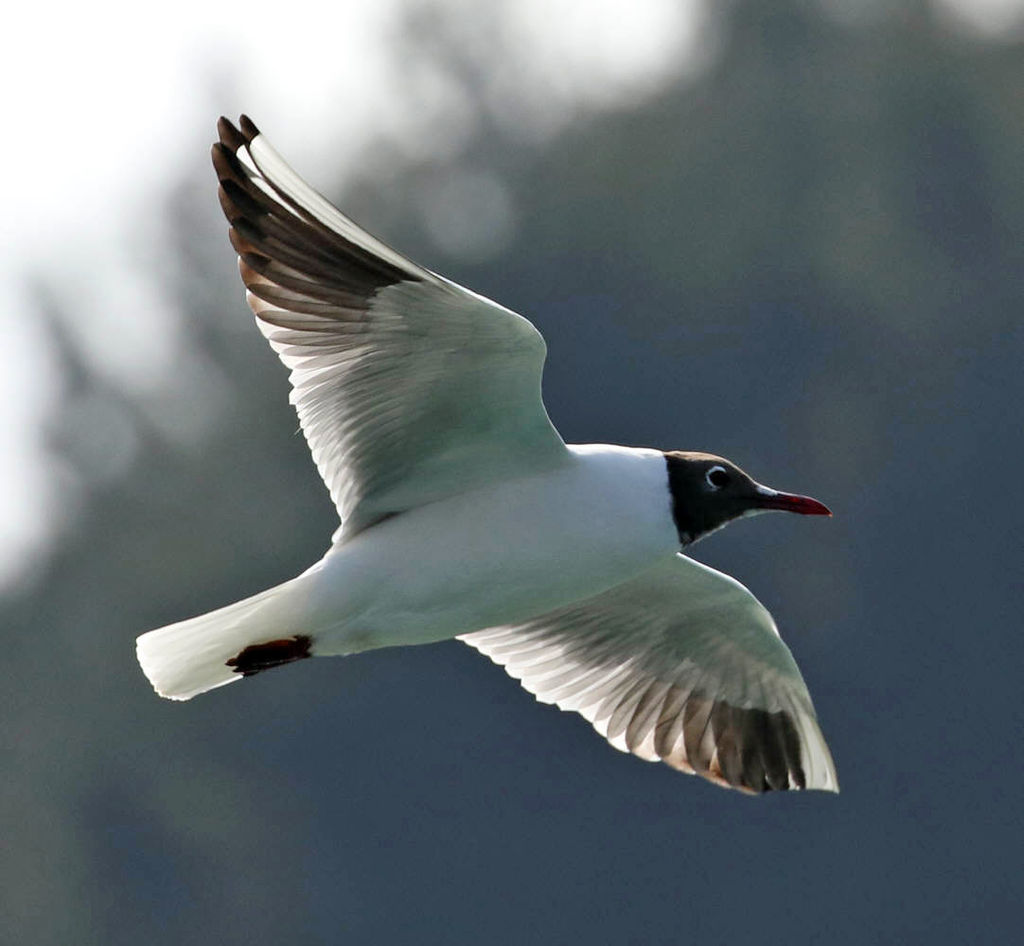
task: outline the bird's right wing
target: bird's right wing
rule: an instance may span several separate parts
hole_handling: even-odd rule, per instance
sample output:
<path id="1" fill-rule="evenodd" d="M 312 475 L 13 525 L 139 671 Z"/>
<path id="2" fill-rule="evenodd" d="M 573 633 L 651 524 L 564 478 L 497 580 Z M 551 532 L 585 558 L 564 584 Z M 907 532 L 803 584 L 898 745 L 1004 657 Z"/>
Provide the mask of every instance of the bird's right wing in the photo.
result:
<path id="1" fill-rule="evenodd" d="M 257 324 L 291 373 L 292 399 L 316 463 L 350 535 L 387 516 L 491 481 L 546 469 L 569 460 L 565 445 L 551 424 L 541 399 L 541 375 L 546 349 L 542 337 L 528 320 L 419 266 L 364 231 L 313 190 L 284 161 L 245 116 L 238 128 L 222 118 L 212 158 L 220 183 L 220 198 Z"/>
<path id="2" fill-rule="evenodd" d="M 617 748 L 749 792 L 802 788 L 838 791 L 836 772 L 803 680 L 769 613 L 740 582 L 684 556 L 677 555 L 635 578 L 592 598 L 514 626 L 496 627 L 460 637 L 496 662 L 541 701 L 580 713 Z"/>

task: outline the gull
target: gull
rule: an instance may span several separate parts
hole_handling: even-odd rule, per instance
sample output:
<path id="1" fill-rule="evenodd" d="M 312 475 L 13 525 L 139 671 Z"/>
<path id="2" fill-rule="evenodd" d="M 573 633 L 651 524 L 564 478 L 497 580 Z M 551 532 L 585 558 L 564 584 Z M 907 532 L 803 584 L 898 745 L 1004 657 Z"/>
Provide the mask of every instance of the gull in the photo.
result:
<path id="1" fill-rule="evenodd" d="M 178 701 L 302 658 L 353 654 L 375 648 L 461 639 L 500 665 L 540 701 L 578 712 L 616 748 L 748 793 L 793 789 L 839 790 L 835 769 L 801 673 L 767 609 L 738 581 L 682 554 L 681 550 L 736 519 L 772 510 L 831 516 L 819 501 L 761 486 L 732 462 L 708 453 L 596 444 L 566 445 L 548 418 L 540 392 L 546 344 L 529 320 L 407 259 L 356 225 L 296 175 L 245 115 L 236 126 L 222 117 L 212 153 L 221 202 L 256 324 L 290 372 L 291 402 L 341 521 L 325 556 L 298 577 L 229 606 L 143 634 L 137 641 L 138 662 L 159 695 Z"/>

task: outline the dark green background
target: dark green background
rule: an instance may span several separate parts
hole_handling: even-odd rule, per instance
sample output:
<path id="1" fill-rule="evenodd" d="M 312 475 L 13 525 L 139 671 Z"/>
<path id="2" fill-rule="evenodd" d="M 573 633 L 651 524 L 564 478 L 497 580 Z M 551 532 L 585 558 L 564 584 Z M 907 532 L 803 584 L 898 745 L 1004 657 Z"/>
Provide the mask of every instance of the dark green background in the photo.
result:
<path id="1" fill-rule="evenodd" d="M 746 798 L 614 752 L 578 717 L 541 706 L 492 664 L 458 643 L 306 663 L 178 705 L 156 699 L 133 660 L 137 633 L 231 601 L 295 574 L 321 555 L 337 522 L 288 408 L 286 375 L 250 323 L 203 154 L 166 205 L 150 208 L 174 234 L 152 266 L 180 301 L 192 340 L 226 402 L 191 445 L 166 437 L 137 403 L 93 374 L 60 326 L 69 318 L 41 280 L 38 313 L 63 341 L 64 407 L 50 434 L 53 450 L 88 486 L 79 516 L 42 573 L 2 602 L 0 940 L 15 943 L 789 943 L 1010 942 L 1018 935 L 1021 903 L 1022 421 L 1024 346 L 1024 46 L 1008 38 L 986 42 L 941 26 L 916 2 L 851 28 L 800 2 L 732 4 L 714 67 L 635 106 L 586 113 L 549 138 L 526 143 L 479 100 L 480 119 L 459 166 L 495 172 L 510 190 L 519 229 L 501 256 L 474 265 L 434 249 L 411 210 L 413 196 L 452 170 L 381 146 L 354 188 L 330 196 L 411 256 L 532 318 L 549 342 L 545 402 L 565 439 L 710 450 L 731 457 L 764 482 L 821 497 L 837 514 L 830 522 L 779 516 L 740 523 L 697 548 L 696 556 L 740 578 L 772 611 L 802 667 L 838 765 L 842 793 Z M 143 445 L 129 474 L 112 479 L 96 473 L 98 432 L 72 418 L 86 399 L 132 429 Z M 406 36 L 412 54 L 451 62 L 473 97 L 480 63 L 428 18 Z M 214 113 L 186 133 L 212 142 Z M 233 114 L 239 104 L 225 92 L 215 107 Z M 259 101 L 241 103 L 260 123 Z"/>

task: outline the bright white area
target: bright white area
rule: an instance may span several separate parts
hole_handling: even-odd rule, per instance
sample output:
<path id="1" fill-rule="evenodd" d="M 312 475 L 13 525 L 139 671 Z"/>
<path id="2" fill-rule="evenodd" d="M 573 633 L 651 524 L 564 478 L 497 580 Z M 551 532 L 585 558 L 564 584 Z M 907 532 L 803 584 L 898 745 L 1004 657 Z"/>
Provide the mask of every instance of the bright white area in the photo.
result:
<path id="1" fill-rule="evenodd" d="M 466 60 L 485 67 L 487 103 L 526 136 L 548 134 L 579 108 L 626 105 L 707 58 L 701 27 L 706 0 L 510 0 L 483 5 L 474 0 L 359 0 L 327 5 L 309 2 L 228 4 L 180 0 L 172 4 L 98 3 L 22 4 L 7 25 L 7 42 L 0 66 L 6 128 L 0 170 L 6 183 L 0 262 L 0 326 L 5 342 L 0 373 L 0 589 L 30 576 L 81 497 L 75 479 L 46 448 L 46 425 L 57 409 L 84 434 L 94 481 L 115 477 L 131 463 L 133 444 L 129 420 L 112 416 L 104 404 L 61 401 L 62 379 L 32 291 L 34 273 L 57 285 L 57 300 L 74 316 L 64 330 L 106 381 L 155 402 L 212 381 L 191 356 L 176 307 L 147 276 L 148 263 L 160 252 L 161 222 L 171 188 L 212 141 L 216 115 L 249 112 L 295 165 L 314 180 L 334 181 L 370 141 L 384 137 L 412 152 L 446 157 L 456 153 L 475 119 L 457 80 L 407 38 L 399 44 L 399 22 L 411 10 L 416 25 L 465 42 Z M 447 185 L 490 207 L 493 251 L 500 247 L 515 219 L 499 182 L 481 175 Z M 464 246 L 483 246 L 480 235 L 462 233 Z"/>
<path id="2" fill-rule="evenodd" d="M 985 38 L 994 40 L 1018 38 L 1024 30 L 1024 0 L 934 0 L 936 5 L 955 25 L 965 27 Z"/>

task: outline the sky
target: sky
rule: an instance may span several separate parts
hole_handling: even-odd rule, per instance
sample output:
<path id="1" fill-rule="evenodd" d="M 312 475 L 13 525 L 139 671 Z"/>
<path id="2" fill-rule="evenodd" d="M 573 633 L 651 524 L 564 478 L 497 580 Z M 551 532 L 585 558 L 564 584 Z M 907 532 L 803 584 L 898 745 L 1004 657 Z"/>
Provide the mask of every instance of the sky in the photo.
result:
<path id="1" fill-rule="evenodd" d="M 2 235 L 0 327 L 7 342 L 0 379 L 0 589 L 26 577 L 74 515 L 76 484 L 45 444 L 46 422 L 60 403 L 61 380 L 51 341 L 34 313 L 31 289 L 36 273 L 59 274 L 60 299 L 75 315 L 67 330 L 100 374 L 142 396 L 157 397 L 188 366 L 188 341 L 181 332 L 174 300 L 163 298 L 146 271 L 162 239 L 158 219 L 140 230 L 141 207 L 160 206 L 198 152 L 207 149 L 224 95 L 250 114 L 308 178 L 337 180 L 339 170 L 357 163 L 362 148 L 380 136 L 421 152 L 456 150 L 473 116 L 463 108 L 457 83 L 426 61 L 415 67 L 416 100 L 408 96 L 409 69 L 392 39 L 406 3 L 401 0 L 350 1 L 324 25 L 322 4 L 292 2 L 283 17 L 280 4 L 225 5 L 182 0 L 172 5 L 144 6 L 125 3 L 25 5 L 0 67 L 7 127 L 15 132 L 0 156 L 0 170 L 8 183 Z M 633 0 L 626 18 L 616 0 L 513 0 L 495 5 L 494 23 L 504 36 L 507 56 L 486 66 L 488 93 L 526 135 L 548 135 L 580 109 L 626 105 L 687 72 L 697 73 L 713 60 L 716 38 L 707 0 Z M 935 0 L 935 10 L 955 24 L 995 38 L 1020 25 L 1024 0 Z M 491 53 L 473 29 L 472 0 L 438 0 L 418 5 L 489 57 Z M 894 0 L 820 0 L 821 6 L 843 21 L 871 21 L 891 13 Z M 100 447 L 113 476 L 131 457 L 131 443 L 114 432 Z M 436 239 L 459 251 L 457 222 L 438 217 L 443 200 L 422 209 L 437 219 Z M 88 423 L 90 404 L 77 404 L 82 423 Z M 493 189 L 493 182 L 480 179 L 464 186 Z M 471 231 L 460 244 L 468 252 L 476 242 Z M 502 213 L 500 191 L 491 202 Z"/>
<path id="2" fill-rule="evenodd" d="M 175 301 L 163 298 L 145 271 L 162 238 L 158 220 L 139 232 L 140 208 L 160 206 L 189 163 L 208 149 L 225 95 L 254 116 L 309 177 L 335 181 L 371 140 L 382 136 L 420 150 L 457 148 L 464 114 L 455 82 L 424 65 L 415 76 L 416 102 L 406 96 L 392 38 L 405 5 L 397 0 L 348 3 L 329 25 L 322 22 L 323 5 L 296 1 L 282 18 L 279 5 L 255 3 L 237 6 L 184 0 L 173 5 L 27 5 L 20 10 L 22 42 L 12 43 L 0 66 L 8 126 L 18 133 L 0 157 L 8 188 L 0 272 L 4 292 L 0 320 L 7 344 L 0 396 L 0 587 L 26 575 L 74 511 L 74 482 L 45 447 L 45 423 L 58 404 L 61 381 L 48 335 L 32 314 L 31 288 L 36 273 L 60 273 L 61 300 L 76 316 L 67 330 L 101 375 L 144 396 L 156 397 L 180 367 L 187 341 L 177 333 Z M 693 56 L 693 28 L 700 18 L 700 1 L 640 0 L 622 23 L 611 0 L 525 0 L 501 7 L 500 24 L 518 54 L 495 71 L 496 95 L 528 71 L 535 94 L 523 109 L 542 132 L 556 127 L 581 98 L 601 106 L 652 89 Z M 460 1 L 438 4 L 449 23 L 459 25 Z M 130 452 L 114 443 L 102 445 L 109 463 Z"/>

